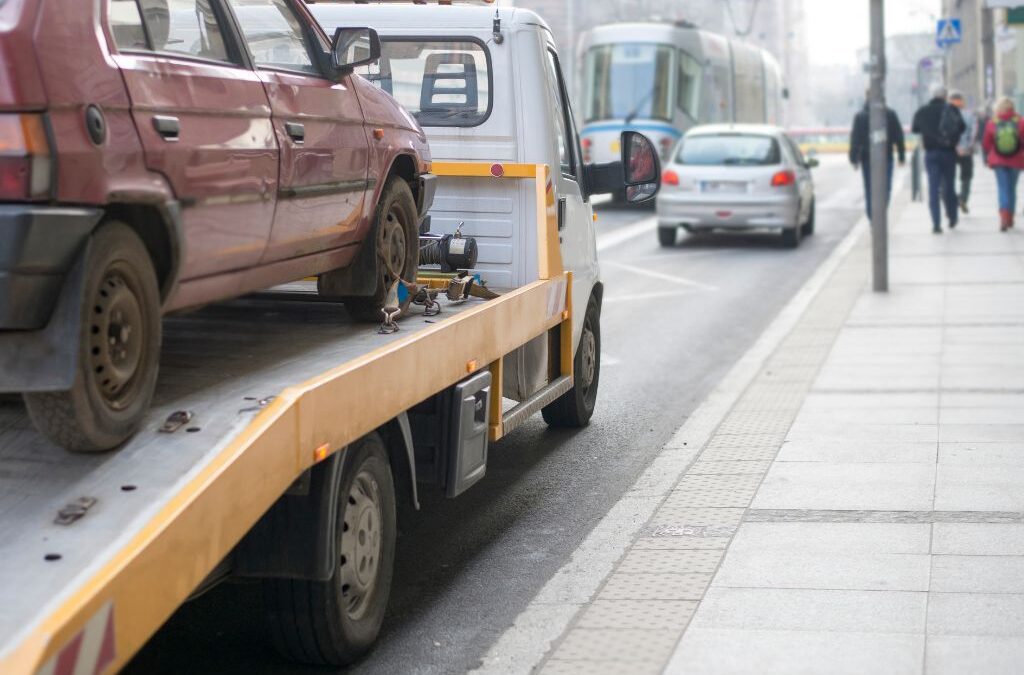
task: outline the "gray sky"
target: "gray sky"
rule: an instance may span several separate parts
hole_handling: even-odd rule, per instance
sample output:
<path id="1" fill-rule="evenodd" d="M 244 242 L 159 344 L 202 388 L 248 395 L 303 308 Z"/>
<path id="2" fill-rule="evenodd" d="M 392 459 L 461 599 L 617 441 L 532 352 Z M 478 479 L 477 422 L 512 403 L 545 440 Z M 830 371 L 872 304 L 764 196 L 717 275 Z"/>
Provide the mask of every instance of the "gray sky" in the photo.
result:
<path id="1" fill-rule="evenodd" d="M 810 62 L 817 64 L 856 64 L 856 50 L 867 46 L 869 38 L 869 0 L 804 0 L 806 11 Z M 941 0 L 886 0 L 886 34 L 914 32 L 935 32 L 935 19 L 941 14 Z"/>

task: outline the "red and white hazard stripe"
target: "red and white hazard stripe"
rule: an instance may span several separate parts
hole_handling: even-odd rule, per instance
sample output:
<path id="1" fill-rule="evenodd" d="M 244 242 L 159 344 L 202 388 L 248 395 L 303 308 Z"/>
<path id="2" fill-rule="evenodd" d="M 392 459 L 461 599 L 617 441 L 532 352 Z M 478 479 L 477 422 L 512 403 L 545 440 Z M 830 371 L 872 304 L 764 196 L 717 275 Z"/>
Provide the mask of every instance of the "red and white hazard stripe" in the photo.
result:
<path id="1" fill-rule="evenodd" d="M 115 659 L 115 640 L 112 603 L 108 603 L 90 619 L 82 630 L 68 641 L 37 673 L 37 675 L 102 675 Z"/>

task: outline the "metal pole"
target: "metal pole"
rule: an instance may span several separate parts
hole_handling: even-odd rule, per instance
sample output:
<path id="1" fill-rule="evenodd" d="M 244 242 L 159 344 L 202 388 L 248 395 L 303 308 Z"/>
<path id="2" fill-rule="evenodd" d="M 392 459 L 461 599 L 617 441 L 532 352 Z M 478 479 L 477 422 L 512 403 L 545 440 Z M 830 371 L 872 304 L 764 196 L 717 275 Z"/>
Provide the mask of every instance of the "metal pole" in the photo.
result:
<path id="1" fill-rule="evenodd" d="M 872 204 L 871 213 L 873 275 L 873 288 L 875 292 L 888 292 L 888 286 L 888 159 L 887 114 L 884 95 L 885 85 L 884 0 L 870 0 L 871 20 L 870 54 L 870 69 L 871 77 L 869 101 L 871 200 Z"/>

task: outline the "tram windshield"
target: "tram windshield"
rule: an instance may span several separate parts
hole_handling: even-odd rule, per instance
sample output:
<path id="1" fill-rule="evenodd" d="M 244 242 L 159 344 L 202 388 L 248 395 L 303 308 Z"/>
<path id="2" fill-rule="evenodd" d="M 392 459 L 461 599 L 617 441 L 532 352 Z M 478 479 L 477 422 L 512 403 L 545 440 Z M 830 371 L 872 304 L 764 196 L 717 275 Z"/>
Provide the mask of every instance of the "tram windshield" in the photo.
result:
<path id="1" fill-rule="evenodd" d="M 670 85 L 674 50 L 671 46 L 646 43 L 620 43 L 595 46 L 587 52 L 584 70 L 585 121 L 631 118 L 672 120 L 672 103 Z"/>

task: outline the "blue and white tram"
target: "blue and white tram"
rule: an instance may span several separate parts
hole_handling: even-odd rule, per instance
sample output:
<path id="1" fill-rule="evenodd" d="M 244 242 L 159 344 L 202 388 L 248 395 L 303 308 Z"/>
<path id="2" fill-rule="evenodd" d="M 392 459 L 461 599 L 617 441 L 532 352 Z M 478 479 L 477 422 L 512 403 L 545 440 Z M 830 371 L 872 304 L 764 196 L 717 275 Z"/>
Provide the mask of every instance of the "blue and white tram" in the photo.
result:
<path id="1" fill-rule="evenodd" d="M 728 122 L 779 124 L 783 92 L 781 70 L 776 60 L 762 49 L 688 26 L 664 23 L 620 23 L 600 26 L 584 34 L 580 42 L 580 112 L 584 120 L 580 135 L 585 160 L 596 162 L 611 162 L 620 156 L 619 140 L 622 130 L 634 130 L 645 134 L 660 150 L 664 159 L 685 130 L 697 124 Z"/>

